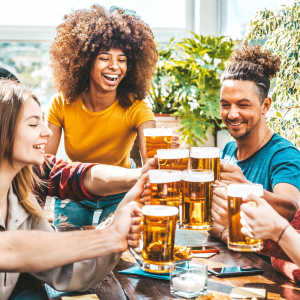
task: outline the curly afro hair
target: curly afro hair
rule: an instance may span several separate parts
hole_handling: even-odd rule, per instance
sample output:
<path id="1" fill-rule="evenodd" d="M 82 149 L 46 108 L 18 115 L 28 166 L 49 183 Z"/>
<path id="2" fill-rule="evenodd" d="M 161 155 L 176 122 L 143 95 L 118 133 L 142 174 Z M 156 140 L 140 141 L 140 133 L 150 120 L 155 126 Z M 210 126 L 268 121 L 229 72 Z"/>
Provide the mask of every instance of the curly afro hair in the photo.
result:
<path id="1" fill-rule="evenodd" d="M 239 80 L 246 80 L 253 81 L 256 85 L 259 91 L 261 102 L 268 96 L 270 85 L 270 79 L 274 77 L 278 71 L 280 67 L 280 58 L 272 54 L 271 51 L 262 49 L 260 45 L 254 46 L 243 45 L 241 48 L 235 50 L 231 56 L 229 60 L 229 64 L 221 78 L 221 82 L 228 79 Z"/>
<path id="2" fill-rule="evenodd" d="M 117 88 L 117 95 L 121 106 L 126 108 L 132 104 L 131 97 L 135 99 L 144 99 L 148 92 L 151 84 L 152 78 L 155 72 L 158 55 L 157 49 L 153 34 L 149 26 L 142 21 L 139 17 L 126 14 L 124 10 L 119 8 L 111 13 L 101 6 L 94 5 L 89 9 L 77 10 L 64 17 L 65 21 L 57 27 L 57 31 L 55 39 L 50 48 L 51 66 L 53 71 L 54 80 L 54 84 L 58 91 L 62 93 L 68 103 L 75 101 L 77 97 L 89 88 L 89 83 L 90 71 L 93 63 L 100 50 L 108 50 L 112 48 L 118 48 L 122 50 L 127 57 L 127 71 L 126 75 Z"/>

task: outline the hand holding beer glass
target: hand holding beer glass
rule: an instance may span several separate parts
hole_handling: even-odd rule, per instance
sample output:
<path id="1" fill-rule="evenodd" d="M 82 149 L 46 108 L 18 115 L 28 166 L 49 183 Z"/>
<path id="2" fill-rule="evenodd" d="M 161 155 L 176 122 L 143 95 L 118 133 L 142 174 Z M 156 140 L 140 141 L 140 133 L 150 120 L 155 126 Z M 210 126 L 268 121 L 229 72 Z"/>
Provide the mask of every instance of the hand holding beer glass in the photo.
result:
<path id="1" fill-rule="evenodd" d="M 183 188 L 182 220 L 182 224 L 183 228 L 187 229 L 198 230 L 202 230 L 206 231 L 210 229 L 212 221 L 211 218 L 212 185 L 214 179 L 214 175 L 213 171 L 209 170 L 188 170 L 182 172 Z"/>
<path id="2" fill-rule="evenodd" d="M 142 253 L 141 268 L 145 271 L 157 273 L 166 273 L 173 269 L 174 255 L 174 247 L 176 223 L 178 216 L 178 208 L 173 206 L 151 205 L 146 205 L 142 208 L 143 222 L 143 244 Z"/>
<path id="3" fill-rule="evenodd" d="M 147 159 L 151 158 L 155 156 L 158 149 L 163 149 L 178 148 L 179 144 L 178 143 L 178 136 L 173 132 L 175 131 L 171 128 L 145 128 L 143 131 L 145 139 L 145 141 L 146 155 Z"/>
<path id="4" fill-rule="evenodd" d="M 214 180 L 220 180 L 220 149 L 216 147 L 192 147 L 190 151 L 191 170 L 192 169 L 207 170 L 205 169 L 212 170 L 214 173 Z"/>
<path id="5" fill-rule="evenodd" d="M 235 251 L 249 252 L 258 251 L 262 249 L 263 245 L 263 241 L 259 239 L 254 239 L 253 237 L 248 236 L 243 234 L 241 231 L 242 226 L 241 221 L 241 213 L 240 209 L 244 199 L 245 199 L 251 194 L 252 194 L 258 197 L 263 197 L 263 186 L 259 184 L 230 184 L 227 188 L 228 210 L 229 236 L 228 234 L 228 248 Z M 248 202 L 247 205 L 256 205 L 256 202 Z M 246 227 L 247 227 L 247 224 L 242 224 Z"/>

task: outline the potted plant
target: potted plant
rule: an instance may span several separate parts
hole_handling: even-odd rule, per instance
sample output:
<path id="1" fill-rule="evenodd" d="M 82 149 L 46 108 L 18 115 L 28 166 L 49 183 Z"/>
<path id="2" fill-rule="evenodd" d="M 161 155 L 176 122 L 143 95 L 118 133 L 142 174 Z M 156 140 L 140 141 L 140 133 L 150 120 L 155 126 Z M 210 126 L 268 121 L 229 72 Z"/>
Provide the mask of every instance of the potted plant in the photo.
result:
<path id="1" fill-rule="evenodd" d="M 155 113 L 169 113 L 179 118 L 180 122 L 180 132 L 184 142 L 190 145 L 197 145 L 203 143 L 207 138 L 207 133 L 210 131 L 216 137 L 216 131 L 222 127 L 219 108 L 219 99 L 220 77 L 225 67 L 225 62 L 229 57 L 232 52 L 235 43 L 230 39 L 223 36 L 218 37 L 198 35 L 192 32 L 192 38 L 185 38 L 181 41 L 175 42 L 173 38 L 164 48 L 160 50 L 160 58 L 158 66 L 158 70 L 154 79 L 151 91 L 148 98 Z"/>
<path id="2" fill-rule="evenodd" d="M 285 137 L 299 147 L 300 147 L 300 54 L 300 1 L 295 1 L 289 5 L 282 6 L 277 12 L 266 9 L 257 13 L 256 17 L 251 21 L 248 35 L 246 40 L 253 43 L 258 42 L 263 43 L 265 47 L 280 56 L 281 60 L 281 67 L 272 85 L 274 87 L 272 97 L 274 103 L 269 120 L 270 126 L 281 135 Z"/>

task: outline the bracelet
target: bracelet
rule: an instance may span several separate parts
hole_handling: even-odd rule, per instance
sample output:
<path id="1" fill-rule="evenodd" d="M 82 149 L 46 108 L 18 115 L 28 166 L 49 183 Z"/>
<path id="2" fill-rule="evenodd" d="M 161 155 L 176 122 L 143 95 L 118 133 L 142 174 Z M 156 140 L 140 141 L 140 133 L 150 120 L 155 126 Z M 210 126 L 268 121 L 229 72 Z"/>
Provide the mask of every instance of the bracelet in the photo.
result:
<path id="1" fill-rule="evenodd" d="M 281 239 L 283 235 L 287 229 L 290 225 L 290 223 L 289 223 L 286 225 L 285 226 L 280 233 L 280 234 L 276 243 L 280 243 L 279 242 Z"/>

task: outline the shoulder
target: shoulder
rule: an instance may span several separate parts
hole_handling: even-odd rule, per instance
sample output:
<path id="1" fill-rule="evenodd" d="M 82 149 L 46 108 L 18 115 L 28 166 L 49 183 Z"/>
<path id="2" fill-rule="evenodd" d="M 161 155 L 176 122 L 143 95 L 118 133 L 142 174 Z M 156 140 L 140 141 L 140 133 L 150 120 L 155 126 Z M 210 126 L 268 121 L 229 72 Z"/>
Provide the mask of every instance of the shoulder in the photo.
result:
<path id="1" fill-rule="evenodd" d="M 146 121 L 155 120 L 155 118 L 153 113 L 149 105 L 147 104 L 145 100 L 135 100 L 132 104 L 126 111 L 127 117 L 132 120 L 145 122 Z"/>
<path id="2" fill-rule="evenodd" d="M 234 141 L 230 141 L 232 142 L 228 142 L 225 146 L 222 152 L 223 155 L 233 153 L 237 148 L 236 142 Z"/>
<path id="3" fill-rule="evenodd" d="M 58 93 L 56 94 L 52 97 L 51 102 L 52 103 L 63 105 L 67 102 L 66 101 L 63 95 L 61 94 L 63 93 Z"/>
<path id="4" fill-rule="evenodd" d="M 298 148 L 297 148 L 290 142 L 284 138 L 277 134 L 274 134 L 271 140 L 270 141 L 267 145 L 266 149 L 270 154 L 270 150 L 274 156 L 284 156 L 286 160 L 292 158 L 290 159 L 296 158 L 300 160 L 300 152 Z"/>
<path id="5" fill-rule="evenodd" d="M 50 102 L 53 104 L 51 105 L 58 105 L 62 107 L 68 105 L 68 106 L 72 106 L 74 103 L 78 103 L 81 98 L 79 95 L 76 99 L 76 100 L 71 102 L 66 99 L 63 95 L 62 93 L 56 93 L 52 98 Z"/>
<path id="6" fill-rule="evenodd" d="M 151 109 L 149 105 L 147 104 L 145 100 L 141 100 L 135 99 L 137 100 L 133 100 L 132 104 L 128 109 L 133 111 L 138 110 L 150 110 L 151 112 Z"/>

